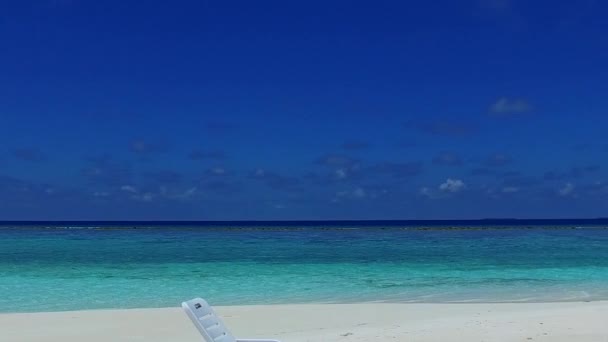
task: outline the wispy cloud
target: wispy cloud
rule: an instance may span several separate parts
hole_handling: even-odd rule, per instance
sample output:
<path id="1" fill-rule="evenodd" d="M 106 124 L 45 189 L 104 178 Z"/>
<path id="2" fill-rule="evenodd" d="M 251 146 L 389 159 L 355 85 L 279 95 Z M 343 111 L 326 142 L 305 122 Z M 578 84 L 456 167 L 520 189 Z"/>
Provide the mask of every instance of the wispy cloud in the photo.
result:
<path id="1" fill-rule="evenodd" d="M 126 184 L 119 188 L 120 192 L 127 194 L 128 198 L 135 201 L 146 202 L 169 200 L 187 200 L 194 196 L 198 191 L 198 187 L 194 186 L 183 188 L 178 188 L 162 185 L 158 187 L 140 189 L 134 185 Z M 96 197 L 106 197 L 110 195 L 108 192 L 95 192 L 92 194 Z"/>
<path id="2" fill-rule="evenodd" d="M 430 198 L 431 199 L 436 197 L 435 193 L 429 188 L 427 187 L 421 187 L 419 190 L 419 194 L 424 197 Z"/>
<path id="3" fill-rule="evenodd" d="M 365 187 L 361 186 L 356 186 L 352 188 L 345 190 L 337 191 L 331 202 L 337 203 L 346 200 L 375 200 L 379 198 L 388 194 L 389 192 L 386 188 L 374 186 Z"/>
<path id="4" fill-rule="evenodd" d="M 581 187 L 580 189 L 585 191 L 587 194 L 592 195 L 599 195 L 603 196 L 608 195 L 608 183 L 603 181 L 596 181 L 592 183 Z"/>
<path id="5" fill-rule="evenodd" d="M 138 193 L 138 191 L 134 186 L 130 185 L 124 185 L 120 187 L 120 190 L 125 192 L 132 193 Z"/>
<path id="6" fill-rule="evenodd" d="M 498 117 L 510 117 L 523 114 L 532 111 L 532 107 L 527 101 L 523 99 L 511 98 L 502 97 L 490 106 L 489 112 L 491 116 Z"/>
<path id="7" fill-rule="evenodd" d="M 390 178 L 401 180 L 413 177 L 421 173 L 423 167 L 423 163 L 418 161 L 406 162 L 396 162 L 390 161 L 374 163 L 367 163 L 346 155 L 336 154 L 327 154 L 315 160 L 315 164 L 323 166 L 327 169 L 320 172 L 308 172 L 302 179 L 317 185 L 327 186 L 332 185 L 343 185 L 347 183 L 353 185 L 367 181 L 386 181 Z"/>
<path id="8" fill-rule="evenodd" d="M 304 176 L 306 180 L 311 181 L 315 184 L 320 185 L 327 185 L 338 182 L 351 182 L 359 179 L 364 176 L 365 176 L 362 164 L 363 164 L 360 160 L 343 154 L 326 154 L 314 160 L 316 165 L 323 166 L 326 170 L 321 173 L 311 172 Z"/>
<path id="9" fill-rule="evenodd" d="M 462 180 L 458 179 L 454 179 L 448 178 L 444 183 L 440 184 L 439 189 L 441 191 L 451 193 L 456 193 L 461 191 L 465 189 L 466 187 L 465 183 Z"/>
<path id="10" fill-rule="evenodd" d="M 437 199 L 446 198 L 452 195 L 463 191 L 467 188 L 465 182 L 459 179 L 455 179 L 449 178 L 446 181 L 438 185 L 436 188 L 422 187 L 418 190 L 418 195 L 425 197 L 429 199 Z"/>
<path id="11" fill-rule="evenodd" d="M 95 191 L 91 194 L 95 197 L 98 198 L 106 198 L 110 196 L 110 193 L 106 191 Z"/>
<path id="12" fill-rule="evenodd" d="M 205 172 L 206 175 L 211 176 L 226 176 L 228 175 L 228 171 L 225 168 L 221 167 L 212 167 Z"/>
<path id="13" fill-rule="evenodd" d="M 567 183 L 560 187 L 557 192 L 560 196 L 564 197 L 573 195 L 573 194 L 575 187 L 572 183 Z"/>
<path id="14" fill-rule="evenodd" d="M 334 201 L 345 198 L 348 199 L 362 199 L 366 198 L 368 194 L 367 194 L 366 190 L 361 187 L 356 187 L 356 188 L 346 191 L 341 191 L 337 192 L 335 196 Z"/>
<path id="15" fill-rule="evenodd" d="M 88 159 L 88 165 L 81 170 L 82 175 L 91 183 L 94 184 L 112 186 L 118 186 L 130 183 L 133 177 L 131 168 L 129 164 L 124 162 L 118 161 L 108 156 L 97 157 Z"/>
<path id="16" fill-rule="evenodd" d="M 11 196 L 18 195 L 33 195 L 50 194 L 45 190 L 52 188 L 48 184 L 38 183 L 9 176 L 0 175 L 0 195 L 5 195 L 10 194 Z"/>
<path id="17" fill-rule="evenodd" d="M 172 189 L 165 186 L 160 187 L 159 195 L 166 199 L 175 200 L 185 200 L 189 199 L 195 195 L 198 191 L 198 187 L 194 186 L 187 188 L 183 190 L 177 189 Z"/>
<path id="18" fill-rule="evenodd" d="M 507 187 L 503 187 L 502 190 L 503 193 L 516 193 L 520 191 L 520 188 L 515 186 L 505 186 Z"/>
<path id="19" fill-rule="evenodd" d="M 250 178 L 256 180 L 260 181 L 265 184 L 269 187 L 276 190 L 289 191 L 298 191 L 302 189 L 300 189 L 301 181 L 297 178 L 284 176 L 277 173 L 273 172 L 263 169 L 258 169 L 250 173 Z"/>
<path id="20" fill-rule="evenodd" d="M 343 169 L 338 169 L 333 173 L 335 173 L 335 177 L 338 179 L 344 179 L 348 177 L 348 173 L 347 170 Z"/>

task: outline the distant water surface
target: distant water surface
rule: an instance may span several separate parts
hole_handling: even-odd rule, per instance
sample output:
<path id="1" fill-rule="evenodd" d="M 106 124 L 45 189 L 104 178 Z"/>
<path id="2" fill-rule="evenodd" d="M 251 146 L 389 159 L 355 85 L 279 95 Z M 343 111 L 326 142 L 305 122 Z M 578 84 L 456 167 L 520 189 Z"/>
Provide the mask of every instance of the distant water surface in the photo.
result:
<path id="1" fill-rule="evenodd" d="M 218 223 L 124 222 L 112 223 L 86 222 L 72 223 L 7 222 L 0 226 L 0 312 L 21 312 L 111 308 L 159 307 L 175 306 L 185 299 L 197 296 L 206 297 L 214 305 L 297 303 L 400 302 L 458 302 L 583 301 L 608 299 L 608 221 L 526 221 L 490 221 L 360 222 Z"/>

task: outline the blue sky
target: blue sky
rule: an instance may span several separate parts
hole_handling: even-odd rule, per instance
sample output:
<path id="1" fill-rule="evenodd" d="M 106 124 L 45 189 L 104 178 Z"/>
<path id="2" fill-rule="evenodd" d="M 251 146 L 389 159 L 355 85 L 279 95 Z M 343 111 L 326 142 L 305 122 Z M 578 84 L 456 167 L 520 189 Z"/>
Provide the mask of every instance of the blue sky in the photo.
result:
<path id="1" fill-rule="evenodd" d="M 41 0 L 3 3 L 0 8 L 0 219 L 106 219 L 110 220 L 207 219 L 431 219 L 499 217 L 546 218 L 608 216 L 608 136 L 608 99 L 605 82 L 608 78 L 608 26 L 604 21 L 608 4 L 598 1 L 526 1 L 520 0 L 406 1 L 214 1 L 115 1 Z"/>

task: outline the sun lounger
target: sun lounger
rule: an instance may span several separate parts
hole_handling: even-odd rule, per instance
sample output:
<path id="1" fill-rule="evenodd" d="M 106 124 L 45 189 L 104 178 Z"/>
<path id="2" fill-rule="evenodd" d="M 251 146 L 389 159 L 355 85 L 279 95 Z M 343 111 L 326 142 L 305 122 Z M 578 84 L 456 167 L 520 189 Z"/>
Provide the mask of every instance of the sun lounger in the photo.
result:
<path id="1" fill-rule="evenodd" d="M 182 303 L 182 307 L 195 326 L 203 337 L 206 342 L 280 342 L 276 340 L 264 339 L 236 339 L 228 330 L 220 318 L 216 314 L 210 305 L 203 298 L 196 298 Z"/>

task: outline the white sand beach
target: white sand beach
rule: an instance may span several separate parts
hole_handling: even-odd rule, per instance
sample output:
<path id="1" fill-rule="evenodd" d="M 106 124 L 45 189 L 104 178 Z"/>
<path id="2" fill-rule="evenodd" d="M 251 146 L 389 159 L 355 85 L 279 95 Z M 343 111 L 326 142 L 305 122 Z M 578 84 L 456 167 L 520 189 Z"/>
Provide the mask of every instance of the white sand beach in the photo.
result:
<path id="1" fill-rule="evenodd" d="M 215 307 L 237 337 L 258 338 L 266 337 L 289 341 L 455 341 L 608 341 L 608 302 L 572 302 L 566 303 L 448 304 L 342 304 L 245 306 Z M 129 341 L 164 342 L 193 342 L 202 340 L 189 320 L 179 307 L 160 309 L 105 310 L 0 315 L 0 341 L 14 342 L 37 341 L 62 342 L 114 342 Z"/>

